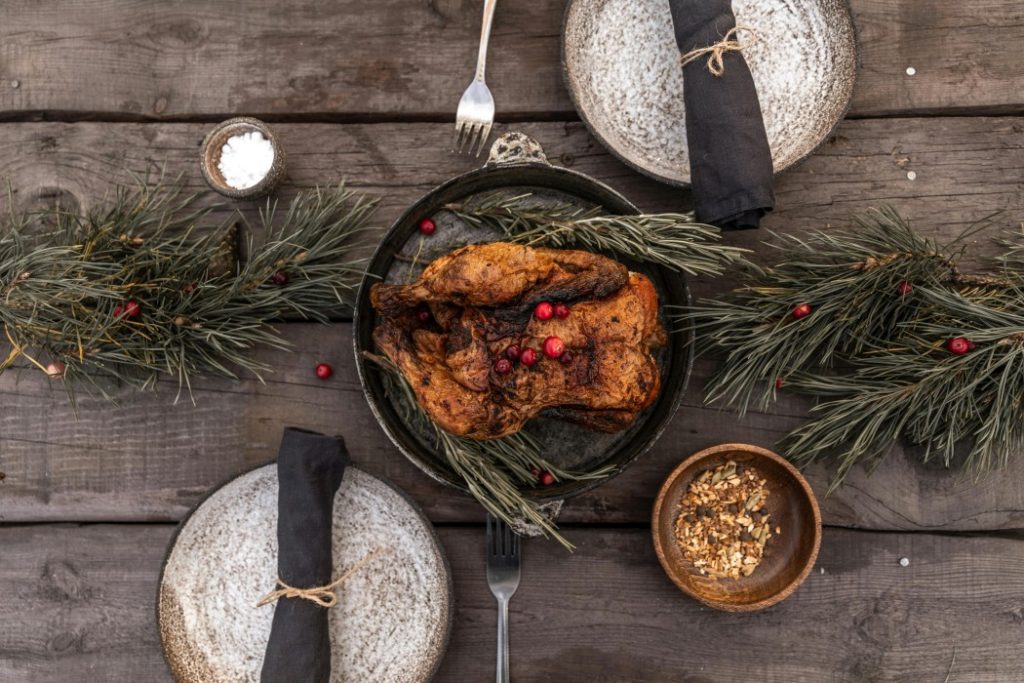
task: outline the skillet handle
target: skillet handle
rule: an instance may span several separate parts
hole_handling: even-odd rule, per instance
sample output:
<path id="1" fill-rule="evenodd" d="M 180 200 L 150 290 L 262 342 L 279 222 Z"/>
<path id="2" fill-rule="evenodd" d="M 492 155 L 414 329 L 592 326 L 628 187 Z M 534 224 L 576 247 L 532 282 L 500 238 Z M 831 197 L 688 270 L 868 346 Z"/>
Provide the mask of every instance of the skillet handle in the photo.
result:
<path id="1" fill-rule="evenodd" d="M 517 131 L 513 131 L 504 134 L 497 138 L 491 147 L 488 160 L 484 166 L 499 166 L 529 164 L 538 164 L 551 165 L 546 156 L 541 146 L 537 141 L 523 133 Z"/>
<path id="2" fill-rule="evenodd" d="M 518 516 L 510 526 L 518 534 L 522 536 L 535 537 L 544 535 L 543 530 L 538 526 L 529 522 L 524 518 Z M 538 506 L 539 512 L 553 522 L 556 521 L 565 503 L 565 499 L 556 499 L 544 503 Z"/>

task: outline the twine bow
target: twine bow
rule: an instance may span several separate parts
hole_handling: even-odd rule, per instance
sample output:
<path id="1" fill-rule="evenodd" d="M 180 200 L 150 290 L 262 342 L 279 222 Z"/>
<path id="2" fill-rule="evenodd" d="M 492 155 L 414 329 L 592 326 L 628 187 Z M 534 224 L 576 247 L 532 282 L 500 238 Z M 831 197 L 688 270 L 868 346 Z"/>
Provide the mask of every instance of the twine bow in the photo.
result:
<path id="1" fill-rule="evenodd" d="M 377 547 L 348 569 L 338 578 L 332 582 L 323 586 L 307 588 L 297 588 L 288 584 L 278 576 L 277 581 L 278 588 L 262 597 L 255 607 L 261 607 L 283 598 L 294 598 L 307 600 L 325 608 L 330 608 L 337 604 L 337 597 L 335 590 L 378 555 L 382 548 Z"/>
<path id="2" fill-rule="evenodd" d="M 681 63 L 683 67 L 708 54 L 707 67 L 709 72 L 719 78 L 724 72 L 723 53 L 733 51 L 741 51 L 744 47 L 735 39 L 740 31 L 745 31 L 751 34 L 755 43 L 757 39 L 756 31 L 748 27 L 737 26 L 730 29 L 720 41 L 709 46 L 692 50 L 681 57 Z"/>

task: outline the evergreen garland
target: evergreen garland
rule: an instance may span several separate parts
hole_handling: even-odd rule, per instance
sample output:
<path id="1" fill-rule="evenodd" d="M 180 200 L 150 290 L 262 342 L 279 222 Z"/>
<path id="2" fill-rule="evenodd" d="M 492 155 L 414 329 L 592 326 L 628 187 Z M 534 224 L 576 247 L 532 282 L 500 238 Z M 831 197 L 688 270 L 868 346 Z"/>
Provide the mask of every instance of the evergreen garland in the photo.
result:
<path id="1" fill-rule="evenodd" d="M 209 210 L 196 210 L 196 195 L 186 196 L 177 183 L 140 183 L 137 187 L 118 189 L 109 204 L 85 213 L 63 211 L 12 214 L 0 234 L 0 373 L 21 359 L 55 378 L 62 377 L 72 398 L 77 380 L 86 380 L 103 393 L 98 376 L 112 376 L 140 387 L 151 387 L 160 376 L 171 376 L 187 391 L 193 377 L 204 372 L 234 378 L 242 370 L 258 375 L 269 368 L 250 357 L 256 346 L 283 348 L 288 345 L 267 322 L 288 317 L 326 322 L 330 314 L 351 305 L 364 266 L 352 256 L 352 241 L 365 227 L 376 205 L 341 186 L 303 193 L 291 201 L 285 216 L 276 216 L 276 203 L 269 201 L 259 215 L 259 245 L 250 240 L 248 259 L 240 265 L 235 258 L 237 225 L 209 226 Z"/>
<path id="2" fill-rule="evenodd" d="M 778 237 L 775 243 L 782 261 L 768 268 L 748 265 L 740 286 L 718 301 L 702 301 L 688 315 L 695 323 L 700 352 L 722 354 L 720 366 L 706 388 L 708 402 L 720 401 L 744 411 L 769 407 L 780 390 L 816 397 L 810 420 L 781 440 L 782 452 L 800 464 L 834 457 L 837 465 L 833 489 L 857 463 L 877 465 L 900 439 L 923 447 L 923 460 L 939 459 L 947 466 L 958 464 L 977 474 L 1003 465 L 1024 443 L 1024 234 L 1001 242 L 1006 250 L 995 272 L 979 275 L 963 274 L 958 266 L 964 235 L 946 245 L 921 237 L 892 208 L 880 208 L 856 218 L 854 230 L 812 234 L 806 238 Z"/>

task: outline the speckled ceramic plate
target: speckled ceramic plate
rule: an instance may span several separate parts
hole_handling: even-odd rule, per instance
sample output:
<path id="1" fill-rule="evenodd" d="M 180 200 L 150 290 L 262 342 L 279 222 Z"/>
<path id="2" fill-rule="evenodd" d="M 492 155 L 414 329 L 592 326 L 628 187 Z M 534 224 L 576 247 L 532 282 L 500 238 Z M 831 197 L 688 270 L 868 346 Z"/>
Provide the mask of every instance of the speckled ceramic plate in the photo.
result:
<path id="1" fill-rule="evenodd" d="M 571 0 L 567 9 L 563 37 L 563 59 L 567 85 L 579 113 L 592 132 L 616 156 L 639 171 L 670 184 L 687 185 L 690 179 L 683 105 L 683 79 L 668 0 Z M 809 155 L 827 136 L 843 116 L 852 95 L 856 72 L 857 52 L 854 26 L 846 0 L 733 0 L 738 25 L 755 28 L 758 39 L 752 42 L 742 33 L 739 39 L 747 44 L 744 51 L 758 91 L 776 173 Z"/>
<path id="2" fill-rule="evenodd" d="M 351 577 L 338 593 L 338 603 L 328 613 L 333 644 L 331 682 L 386 683 L 430 681 L 446 649 L 452 616 L 452 587 L 446 559 L 429 522 L 405 495 L 382 480 L 349 466 L 335 499 L 333 543 L 335 573 L 358 562 L 375 548 L 382 549 L 369 564 Z M 241 683 L 258 681 L 274 610 L 273 606 L 255 607 L 259 598 L 274 588 L 276 577 L 277 465 L 268 465 L 241 475 L 214 492 L 194 510 L 180 528 L 168 552 L 160 581 L 157 616 L 165 657 L 179 683 Z"/>

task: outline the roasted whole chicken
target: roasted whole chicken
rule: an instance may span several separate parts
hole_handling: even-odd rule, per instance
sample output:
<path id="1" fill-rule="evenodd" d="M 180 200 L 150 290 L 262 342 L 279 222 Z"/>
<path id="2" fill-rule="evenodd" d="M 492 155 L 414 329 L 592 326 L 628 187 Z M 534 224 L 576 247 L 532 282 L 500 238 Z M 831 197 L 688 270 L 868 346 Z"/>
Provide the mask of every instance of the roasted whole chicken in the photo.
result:
<path id="1" fill-rule="evenodd" d="M 614 260 L 587 252 L 538 248 L 500 242 L 462 247 L 428 264 L 417 282 L 407 285 L 375 284 L 370 299 L 380 318 L 373 337 L 377 346 L 404 374 L 422 407 L 439 426 L 456 435 L 492 440 L 518 431 L 526 421 L 542 412 L 595 430 L 612 432 L 624 429 L 659 396 L 660 372 L 651 350 L 665 344 L 666 333 L 658 318 L 658 296 L 651 281 Z"/>

